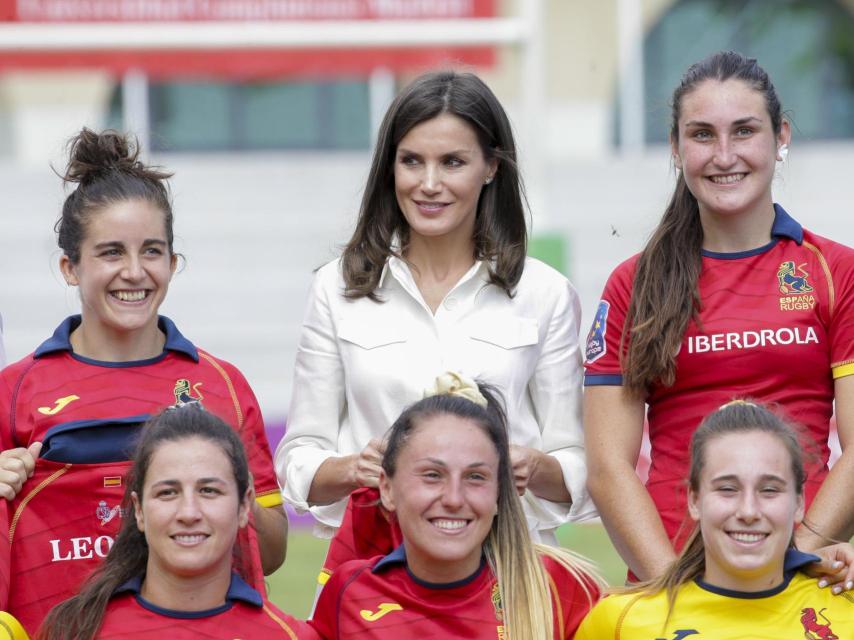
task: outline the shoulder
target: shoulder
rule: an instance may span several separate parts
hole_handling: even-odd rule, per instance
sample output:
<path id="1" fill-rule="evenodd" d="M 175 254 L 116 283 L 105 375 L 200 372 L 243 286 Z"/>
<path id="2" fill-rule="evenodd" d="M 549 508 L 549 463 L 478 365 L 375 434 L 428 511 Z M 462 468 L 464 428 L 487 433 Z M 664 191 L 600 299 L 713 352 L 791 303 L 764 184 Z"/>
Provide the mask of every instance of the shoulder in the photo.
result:
<path id="1" fill-rule="evenodd" d="M 834 241 L 804 229 L 803 246 L 815 252 L 828 263 L 831 267 L 837 264 L 849 267 L 854 266 L 854 249 L 843 244 Z"/>
<path id="2" fill-rule="evenodd" d="M 33 353 L 32 353 L 17 361 L 9 364 L 0 371 L 0 377 L 4 382 L 17 379 L 28 370 L 37 362 L 43 362 L 49 365 L 54 358 L 48 357 L 36 360 Z"/>
<path id="3" fill-rule="evenodd" d="M 343 288 L 344 282 L 342 270 L 342 258 L 339 257 L 323 265 L 314 272 L 314 280 L 316 286 L 332 287 Z"/>
<path id="4" fill-rule="evenodd" d="M 577 294 L 573 286 L 566 276 L 554 268 L 534 258 L 528 257 L 525 262 L 523 273 L 514 291 L 514 299 L 533 300 L 540 304 L 552 304 L 556 301 L 565 298 L 577 298 Z"/>
<path id="5" fill-rule="evenodd" d="M 665 595 L 662 591 L 656 594 L 634 593 L 624 593 L 608 595 L 597 603 L 580 625 L 577 638 L 585 640 L 599 640 L 612 637 L 621 637 L 620 631 L 628 630 L 637 631 L 644 629 L 643 620 L 648 619 L 653 622 L 652 627 L 659 627 L 666 614 L 667 603 Z"/>
<path id="6" fill-rule="evenodd" d="M 263 614 L 273 629 L 277 629 L 283 632 L 282 637 L 305 639 L 319 637 L 309 625 L 306 621 L 299 620 L 292 616 L 282 611 L 272 603 L 265 599 L 263 603 Z"/>
<path id="7" fill-rule="evenodd" d="M 245 383 L 245 378 L 241 371 L 234 365 L 227 361 L 217 357 L 211 354 L 204 349 L 198 348 L 199 360 L 199 365 L 203 367 L 211 368 L 220 374 Z"/>

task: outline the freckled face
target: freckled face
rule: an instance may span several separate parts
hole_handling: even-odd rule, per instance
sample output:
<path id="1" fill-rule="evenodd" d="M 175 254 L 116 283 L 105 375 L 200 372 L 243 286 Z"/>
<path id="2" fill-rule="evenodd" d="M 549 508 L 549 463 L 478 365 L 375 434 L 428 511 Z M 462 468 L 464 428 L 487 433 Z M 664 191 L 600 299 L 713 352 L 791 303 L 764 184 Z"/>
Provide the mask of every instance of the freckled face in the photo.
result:
<path id="1" fill-rule="evenodd" d="M 148 571 L 184 577 L 207 575 L 230 574 L 233 547 L 239 529 L 248 523 L 249 504 L 247 496 L 239 496 L 232 466 L 221 447 L 207 439 L 194 437 L 161 443 L 152 457 L 146 474 L 141 501 L 134 493 L 133 499 L 138 527 L 145 535 L 149 548 Z"/>
<path id="2" fill-rule="evenodd" d="M 473 574 L 480 565 L 483 544 L 490 530 L 497 511 L 498 489 L 498 453 L 485 432 L 472 421 L 452 415 L 442 414 L 421 421 L 398 456 L 395 477 L 381 476 L 380 487 L 383 503 L 388 509 L 396 512 L 404 538 L 410 570 L 418 577 L 429 582 L 446 583 L 463 579 Z"/>
<path id="3" fill-rule="evenodd" d="M 778 438 L 767 433 L 754 431 L 743 433 L 733 433 L 715 438 L 706 445 L 705 462 L 698 491 L 689 493 L 689 511 L 693 519 L 699 522 L 705 548 L 706 570 L 704 580 L 716 586 L 741 591 L 759 591 L 771 588 L 782 582 L 784 557 L 796 525 L 802 521 L 804 513 L 804 498 L 796 489 L 788 450 Z"/>
<path id="4" fill-rule="evenodd" d="M 395 191 L 398 204 L 409 226 L 411 234 L 429 237 L 457 235 L 470 240 L 473 236 L 477 205 L 485 180 L 494 175 L 498 161 L 485 159 L 474 129 L 466 122 L 457 116 L 445 113 L 416 125 L 403 137 L 397 147 L 394 168 Z"/>
<path id="5" fill-rule="evenodd" d="M 730 79 L 725 81 L 705 80 L 682 98 L 678 128 L 678 140 L 672 140 L 672 151 L 677 168 L 681 169 L 689 190 L 698 200 L 701 216 L 746 215 L 765 212 L 772 207 L 771 187 L 779 146 L 790 141 L 789 122 L 782 122 L 780 133 L 775 135 L 763 94 L 741 80 Z"/>

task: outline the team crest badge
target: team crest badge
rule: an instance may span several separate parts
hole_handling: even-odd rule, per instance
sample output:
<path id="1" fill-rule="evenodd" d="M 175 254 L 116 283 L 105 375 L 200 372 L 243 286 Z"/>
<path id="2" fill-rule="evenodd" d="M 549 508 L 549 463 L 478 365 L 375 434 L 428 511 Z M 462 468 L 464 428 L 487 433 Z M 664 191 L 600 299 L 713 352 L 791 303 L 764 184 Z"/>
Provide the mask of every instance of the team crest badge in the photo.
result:
<path id="1" fill-rule="evenodd" d="M 201 403 L 203 396 L 199 389 L 202 383 L 197 383 L 191 386 L 189 380 L 185 379 L 180 379 L 176 381 L 173 392 L 175 400 L 175 406 L 182 406 L 194 403 Z"/>
<path id="2" fill-rule="evenodd" d="M 804 264 L 796 266 L 794 261 L 784 261 L 780 266 L 777 273 L 778 284 L 780 293 L 787 295 L 801 295 L 809 293 L 813 291 L 813 287 L 808 283 L 808 278 L 809 274 L 804 270 Z"/>
<path id="3" fill-rule="evenodd" d="M 823 615 L 824 608 L 817 612 L 812 608 L 803 608 L 800 620 L 804 630 L 804 638 L 807 640 L 839 640 L 839 637 L 830 629 L 831 622 L 827 617 Z M 818 621 L 819 616 L 824 622 Z"/>
<path id="4" fill-rule="evenodd" d="M 504 619 L 503 610 L 499 585 L 496 583 L 493 587 L 491 594 L 491 599 L 495 612 L 496 620 L 499 622 L 503 622 Z"/>
<path id="5" fill-rule="evenodd" d="M 102 526 L 107 524 L 117 516 L 122 517 L 122 509 L 118 504 L 110 509 L 105 501 L 101 500 L 96 510 L 96 516 L 99 520 Z"/>
<path id="6" fill-rule="evenodd" d="M 590 331 L 586 343 L 586 359 L 587 363 L 592 363 L 607 353 L 606 337 L 607 323 L 607 319 L 610 306 L 609 302 L 601 299 Z"/>

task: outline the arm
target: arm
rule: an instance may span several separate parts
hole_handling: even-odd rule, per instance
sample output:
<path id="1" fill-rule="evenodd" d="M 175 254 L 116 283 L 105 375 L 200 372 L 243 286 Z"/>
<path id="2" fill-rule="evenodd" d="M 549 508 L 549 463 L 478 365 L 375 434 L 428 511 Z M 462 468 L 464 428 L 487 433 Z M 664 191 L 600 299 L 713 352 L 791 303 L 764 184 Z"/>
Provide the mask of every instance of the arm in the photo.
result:
<path id="1" fill-rule="evenodd" d="M 584 420 L 588 460 L 588 472 L 587 485 L 614 546 L 631 570 L 642 580 L 659 575 L 676 557 L 653 502 L 635 471 L 643 435 L 644 401 L 632 397 L 620 386 L 599 385 L 586 387 L 584 401 Z"/>
<path id="2" fill-rule="evenodd" d="M 581 311 L 578 296 L 571 284 L 563 277 L 554 287 L 558 295 L 548 317 L 539 319 L 547 324 L 543 345 L 531 379 L 528 384 L 528 390 L 542 439 L 542 451 L 512 446 L 511 453 L 518 488 L 526 486 L 534 495 L 554 503 L 561 503 L 561 519 L 551 526 L 558 526 L 568 519 L 581 519 L 594 515 L 585 486 L 586 468 L 581 413 L 582 362 L 578 336 Z M 555 505 L 548 510 L 558 516 Z M 567 517 L 566 509 L 571 504 Z"/>
<path id="3" fill-rule="evenodd" d="M 854 502 L 850 499 L 854 489 L 854 440 L 854 374 L 836 379 L 834 387 L 836 419 L 842 454 L 833 466 L 818 492 L 805 518 L 805 522 L 818 533 L 811 532 L 807 526 L 801 526 L 796 530 L 795 539 L 798 549 L 812 551 L 835 540 L 849 540 L 854 533 Z"/>
<path id="4" fill-rule="evenodd" d="M 284 562 L 287 549 L 288 521 L 282 504 L 270 507 L 262 507 L 257 501 L 253 501 L 253 513 L 260 552 L 262 568 L 264 575 L 269 575 L 276 571 Z"/>
<path id="5" fill-rule="evenodd" d="M 359 454 L 328 458 L 322 463 L 315 474 L 309 493 L 308 500 L 309 504 L 328 504 L 336 501 L 348 495 L 357 488 L 364 487 L 378 487 L 379 476 L 381 469 L 382 460 L 385 450 L 385 444 L 381 439 L 373 438 Z"/>

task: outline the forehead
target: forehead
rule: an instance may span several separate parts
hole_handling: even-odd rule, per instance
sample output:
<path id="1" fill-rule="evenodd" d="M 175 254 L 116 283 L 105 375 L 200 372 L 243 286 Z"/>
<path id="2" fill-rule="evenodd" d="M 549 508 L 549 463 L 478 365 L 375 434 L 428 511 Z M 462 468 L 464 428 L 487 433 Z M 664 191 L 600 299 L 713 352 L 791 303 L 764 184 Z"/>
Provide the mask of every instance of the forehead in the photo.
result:
<path id="1" fill-rule="evenodd" d="M 473 420 L 450 414 L 439 414 L 418 420 L 414 433 L 408 438 L 401 455 L 410 459 L 433 458 L 466 465 L 475 462 L 484 462 L 497 464 L 498 454 L 492 442 L 482 427 Z"/>
<path id="2" fill-rule="evenodd" d="M 743 80 L 731 79 L 723 81 L 709 79 L 700 83 L 682 97 L 680 104 L 680 122 L 684 123 L 693 120 L 711 121 L 720 120 L 732 120 L 750 117 L 765 119 L 769 117 L 764 93 Z"/>
<path id="3" fill-rule="evenodd" d="M 443 113 L 437 116 L 421 122 L 412 127 L 401 139 L 398 146 L 408 148 L 413 145 L 417 145 L 432 149 L 450 148 L 457 149 L 469 149 L 478 147 L 477 133 L 469 123 L 458 116 L 448 113 Z"/>
<path id="4" fill-rule="evenodd" d="M 782 440 L 771 434 L 758 431 L 750 431 L 741 433 L 731 433 L 714 438 L 706 444 L 704 455 L 704 464 L 701 480 L 708 481 L 720 476 L 735 476 L 746 481 L 763 476 L 774 475 L 793 481 L 791 455 Z"/>
<path id="5" fill-rule="evenodd" d="M 151 456 L 145 476 L 145 485 L 169 479 L 191 482 L 199 478 L 216 477 L 226 480 L 234 481 L 234 473 L 227 455 L 217 443 L 198 437 L 191 437 L 177 440 L 170 440 L 162 442 L 158 445 Z"/>
<path id="6" fill-rule="evenodd" d="M 115 201 L 94 210 L 87 220 L 86 229 L 86 240 L 98 241 L 140 237 L 148 239 L 165 239 L 166 235 L 165 213 L 153 204 L 145 200 L 137 199 Z"/>

